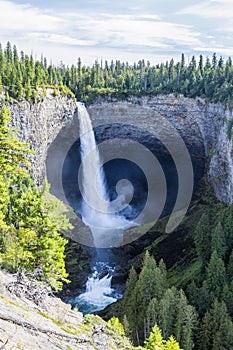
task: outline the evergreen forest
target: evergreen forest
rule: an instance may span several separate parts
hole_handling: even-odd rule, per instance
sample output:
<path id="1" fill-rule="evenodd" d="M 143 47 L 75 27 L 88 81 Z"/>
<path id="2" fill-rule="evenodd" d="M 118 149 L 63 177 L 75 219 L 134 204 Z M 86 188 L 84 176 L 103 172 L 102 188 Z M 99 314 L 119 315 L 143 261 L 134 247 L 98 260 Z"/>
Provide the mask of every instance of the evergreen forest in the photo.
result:
<path id="1" fill-rule="evenodd" d="M 6 93 L 6 98 L 20 99 L 23 98 L 29 101 L 36 101 L 46 95 L 46 87 L 52 86 L 54 89 L 54 96 L 58 94 L 59 90 L 86 102 L 91 102 L 93 98 L 100 94 L 115 94 L 118 96 L 133 94 L 139 95 L 144 94 L 167 94 L 171 93 L 178 94 L 193 98 L 197 96 L 206 98 L 209 101 L 215 102 L 220 101 L 225 104 L 231 104 L 233 92 L 233 63 L 230 57 L 224 62 L 223 57 L 217 57 L 215 52 L 211 58 L 200 55 L 199 57 L 192 57 L 188 62 L 183 53 L 179 62 L 175 62 L 172 58 L 169 62 L 155 64 L 150 62 L 145 62 L 143 59 L 131 65 L 127 62 L 114 61 L 108 62 L 100 62 L 96 61 L 91 67 L 83 65 L 80 58 L 77 58 L 77 63 L 68 67 L 62 62 L 57 66 L 47 62 L 47 59 L 42 56 L 40 60 L 35 60 L 32 55 L 28 55 L 23 52 L 18 52 L 16 46 L 12 46 L 9 41 L 4 50 L 0 44 L 0 93 L 4 89 Z"/>

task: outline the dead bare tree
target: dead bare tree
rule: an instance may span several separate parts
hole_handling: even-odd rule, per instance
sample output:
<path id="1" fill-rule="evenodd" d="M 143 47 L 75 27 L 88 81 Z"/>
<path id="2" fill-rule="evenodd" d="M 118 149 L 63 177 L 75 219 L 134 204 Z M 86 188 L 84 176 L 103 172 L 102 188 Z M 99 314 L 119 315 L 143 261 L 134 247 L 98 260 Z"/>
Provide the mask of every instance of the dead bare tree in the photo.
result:
<path id="1" fill-rule="evenodd" d="M 23 268 L 19 268 L 17 272 L 14 276 L 15 276 L 16 280 L 7 284 L 6 289 L 11 293 L 15 295 L 20 298 L 25 298 L 30 300 L 40 307 L 46 308 L 46 300 L 48 295 L 52 295 L 52 289 L 48 281 L 44 276 L 43 271 L 38 268 L 32 272 L 28 272 Z"/>

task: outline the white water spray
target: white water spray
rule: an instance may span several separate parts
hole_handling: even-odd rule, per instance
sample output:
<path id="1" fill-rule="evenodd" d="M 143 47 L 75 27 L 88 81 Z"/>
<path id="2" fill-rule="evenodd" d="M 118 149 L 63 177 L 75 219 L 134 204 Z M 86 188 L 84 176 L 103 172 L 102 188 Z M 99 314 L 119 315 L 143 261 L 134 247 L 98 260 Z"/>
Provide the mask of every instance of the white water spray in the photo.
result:
<path id="1" fill-rule="evenodd" d="M 86 313 L 95 312 L 103 309 L 110 304 L 116 302 L 121 295 L 117 294 L 111 287 L 112 276 L 109 274 L 111 271 L 108 274 L 101 278 L 98 277 L 98 272 L 96 268 L 94 268 L 94 272 L 88 279 L 86 285 L 86 291 L 75 298 L 74 303 L 77 303 L 79 307 L 79 310 L 86 314 Z"/>

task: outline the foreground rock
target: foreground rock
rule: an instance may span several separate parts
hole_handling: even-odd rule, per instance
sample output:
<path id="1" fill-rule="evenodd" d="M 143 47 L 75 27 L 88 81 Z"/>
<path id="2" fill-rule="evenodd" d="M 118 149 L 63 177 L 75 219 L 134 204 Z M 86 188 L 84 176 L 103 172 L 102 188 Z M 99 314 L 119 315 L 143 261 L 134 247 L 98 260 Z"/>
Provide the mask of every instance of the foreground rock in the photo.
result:
<path id="1" fill-rule="evenodd" d="M 118 333 L 118 331 L 97 316 L 87 315 L 85 318 L 81 313 L 76 310 L 71 310 L 70 306 L 64 303 L 60 299 L 50 296 L 46 297 L 42 306 L 38 306 L 32 301 L 22 295 L 20 298 L 8 290 L 6 286 L 15 281 L 15 277 L 0 270 L 0 349 L 22 349 L 26 350 L 37 349 L 51 350 L 60 349 L 68 350 L 75 349 L 82 350 L 86 349 L 91 350 L 133 349 L 129 341 Z"/>

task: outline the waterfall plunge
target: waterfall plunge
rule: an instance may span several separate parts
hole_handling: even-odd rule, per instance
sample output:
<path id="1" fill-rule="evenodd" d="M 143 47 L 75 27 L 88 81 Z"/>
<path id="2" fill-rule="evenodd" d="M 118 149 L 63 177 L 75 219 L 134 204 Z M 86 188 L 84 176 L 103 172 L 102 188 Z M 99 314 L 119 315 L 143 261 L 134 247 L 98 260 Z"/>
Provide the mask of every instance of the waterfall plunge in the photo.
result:
<path id="1" fill-rule="evenodd" d="M 78 305 L 79 310 L 84 314 L 91 313 L 102 310 L 103 309 L 110 304 L 116 302 L 123 295 L 118 293 L 111 287 L 112 274 L 114 270 L 112 267 L 105 263 L 101 262 L 97 262 L 93 269 L 92 275 L 88 277 L 86 284 L 86 291 L 83 293 L 73 298 L 67 298 L 64 300 L 74 306 Z M 103 271 L 107 272 L 106 276 L 100 277 L 103 275 Z"/>
<path id="2" fill-rule="evenodd" d="M 74 304 L 78 304 L 79 310 L 85 314 L 88 313 L 92 313 L 103 309 L 110 304 L 116 302 L 122 295 L 118 294 L 111 288 L 111 284 L 112 276 L 109 275 L 112 271 L 110 267 L 105 264 L 101 263 L 97 264 L 94 268 L 92 275 L 88 279 L 86 285 L 86 291 L 74 299 L 72 303 Z M 99 273 L 99 269 L 100 265 L 102 269 L 108 268 L 108 274 L 101 278 L 98 277 Z"/>
<path id="3" fill-rule="evenodd" d="M 82 103 L 78 103 L 79 118 L 80 126 L 80 139 L 82 164 L 79 179 L 79 183 L 83 198 L 81 214 L 83 222 L 90 227 L 92 233 L 94 246 L 97 248 L 108 248 L 116 246 L 120 246 L 123 238 L 124 229 L 133 226 L 133 223 L 121 216 L 116 214 L 110 210 L 110 201 L 106 185 L 105 175 L 100 157 L 98 148 L 96 143 L 92 125 L 89 115 L 85 107 Z M 124 203 L 125 199 L 124 196 L 120 199 L 120 203 Z"/>

